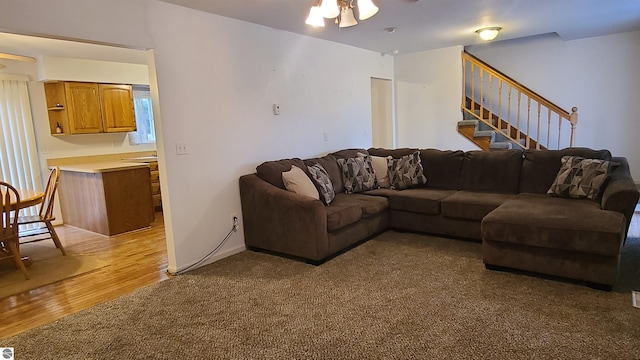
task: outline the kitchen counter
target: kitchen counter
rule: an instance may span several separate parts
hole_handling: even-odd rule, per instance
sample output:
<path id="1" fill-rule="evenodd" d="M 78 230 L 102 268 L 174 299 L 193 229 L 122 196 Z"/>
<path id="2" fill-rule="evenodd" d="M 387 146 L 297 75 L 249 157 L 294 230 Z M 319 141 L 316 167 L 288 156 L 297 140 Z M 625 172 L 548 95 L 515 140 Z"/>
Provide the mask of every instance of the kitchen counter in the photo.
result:
<path id="1" fill-rule="evenodd" d="M 64 223 L 91 231 L 110 236 L 148 227 L 154 220 L 149 164 L 117 161 L 104 161 L 100 162 L 60 164 L 59 198 Z"/>
<path id="2" fill-rule="evenodd" d="M 114 171 L 119 171 L 123 170 L 141 168 L 148 167 L 149 165 L 142 162 L 137 162 L 107 161 L 105 162 L 79 163 L 77 164 L 60 165 L 59 167 L 61 171 L 67 171 L 87 173 L 100 173 Z"/>

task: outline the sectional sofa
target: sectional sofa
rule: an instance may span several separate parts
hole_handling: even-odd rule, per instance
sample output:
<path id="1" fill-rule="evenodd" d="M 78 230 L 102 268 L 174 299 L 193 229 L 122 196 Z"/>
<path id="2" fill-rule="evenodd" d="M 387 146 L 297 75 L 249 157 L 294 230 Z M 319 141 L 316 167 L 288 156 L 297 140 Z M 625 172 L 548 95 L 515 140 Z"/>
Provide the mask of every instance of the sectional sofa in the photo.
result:
<path id="1" fill-rule="evenodd" d="M 256 167 L 256 173 L 243 176 L 239 179 L 246 246 L 250 249 L 269 252 L 302 259 L 311 263 L 318 264 L 362 241 L 388 229 L 419 232 L 482 241 L 483 261 L 488 269 L 516 269 L 584 281 L 595 287 L 609 289 L 616 281 L 621 251 L 639 194 L 632 179 L 626 158 L 612 157 L 609 151 L 583 148 L 570 148 L 561 150 L 445 151 L 434 149 L 372 149 L 346 149 L 318 158 L 301 160 L 297 158 L 266 162 Z M 326 171 L 335 195 L 327 205 L 326 189 L 315 181 L 319 196 L 315 198 L 288 190 L 282 177 L 297 168 L 309 175 L 310 167 L 318 168 L 318 163 Z M 359 158 L 365 160 L 365 170 L 376 173 L 377 180 L 375 184 L 365 182 L 365 189 L 356 191 L 349 177 L 354 170 L 344 165 Z M 382 170 L 374 168 L 372 159 L 390 164 L 386 175 L 396 176 L 397 186 L 378 188 L 382 182 Z M 577 196 L 570 182 L 591 176 L 600 188 L 577 188 Z M 397 175 L 392 167 L 413 158 L 420 165 Z M 595 176 L 579 167 L 595 163 L 601 171 Z M 556 193 L 547 194 L 553 186 Z"/>

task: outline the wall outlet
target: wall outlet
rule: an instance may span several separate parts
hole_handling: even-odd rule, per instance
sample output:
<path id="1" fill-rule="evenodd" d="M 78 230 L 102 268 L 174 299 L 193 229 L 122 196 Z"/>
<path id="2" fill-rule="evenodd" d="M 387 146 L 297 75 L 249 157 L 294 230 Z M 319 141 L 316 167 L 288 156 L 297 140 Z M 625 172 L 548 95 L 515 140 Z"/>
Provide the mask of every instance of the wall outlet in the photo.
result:
<path id="1" fill-rule="evenodd" d="M 329 137 L 328 132 L 324 132 L 323 136 L 324 140 L 325 141 L 329 141 Z"/>
<path id="2" fill-rule="evenodd" d="M 179 155 L 184 155 L 188 154 L 188 148 L 186 144 L 187 143 L 183 143 L 177 142 L 176 145 L 176 154 Z"/>
<path id="3" fill-rule="evenodd" d="M 239 218 L 237 213 L 232 213 L 230 217 L 231 217 L 231 220 L 234 232 L 235 231 L 237 231 L 240 225 L 239 222 Z"/>
<path id="4" fill-rule="evenodd" d="M 273 104 L 273 114 L 275 115 L 279 115 L 280 113 L 280 105 L 278 104 Z"/>

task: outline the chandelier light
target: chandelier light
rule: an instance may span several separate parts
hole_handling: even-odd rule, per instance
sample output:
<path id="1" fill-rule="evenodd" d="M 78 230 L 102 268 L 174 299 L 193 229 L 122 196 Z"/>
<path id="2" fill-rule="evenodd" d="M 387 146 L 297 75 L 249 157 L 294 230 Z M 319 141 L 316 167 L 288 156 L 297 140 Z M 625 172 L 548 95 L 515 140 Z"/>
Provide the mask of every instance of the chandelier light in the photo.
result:
<path id="1" fill-rule="evenodd" d="M 324 18 L 335 19 L 335 23 L 338 24 L 339 28 L 350 27 L 358 24 L 354 14 L 354 1 L 357 1 L 357 11 L 359 20 L 365 20 L 370 18 L 376 14 L 380 9 L 371 0 L 320 0 L 320 5 L 312 6 L 305 23 L 315 27 L 324 27 Z"/>
<path id="2" fill-rule="evenodd" d="M 498 35 L 500 30 L 501 30 L 501 27 L 486 27 L 488 28 L 483 28 L 476 31 L 481 39 L 485 40 L 486 41 L 491 41 L 495 39 Z"/>

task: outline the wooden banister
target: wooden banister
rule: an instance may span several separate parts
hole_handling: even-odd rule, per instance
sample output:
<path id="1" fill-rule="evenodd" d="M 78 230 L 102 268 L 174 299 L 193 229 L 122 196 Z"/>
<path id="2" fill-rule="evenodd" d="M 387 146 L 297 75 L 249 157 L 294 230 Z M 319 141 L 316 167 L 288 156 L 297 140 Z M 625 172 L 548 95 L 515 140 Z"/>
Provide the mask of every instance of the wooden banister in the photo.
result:
<path id="1" fill-rule="evenodd" d="M 488 126 L 499 131 L 505 131 L 504 135 L 515 144 L 522 147 L 541 149 L 543 141 L 548 149 L 550 143 L 557 144 L 559 148 L 568 141 L 570 147 L 574 146 L 575 138 L 575 130 L 578 120 L 577 108 L 573 107 L 570 113 L 474 56 L 462 51 L 463 75 L 463 89 L 462 108 L 466 110 Z M 570 133 L 567 140 L 561 125 L 566 121 L 570 126 Z M 547 112 L 547 122 L 542 121 L 543 113 L 546 108 Z M 557 116 L 557 129 L 552 129 L 554 123 Z M 503 84 L 507 84 L 506 95 L 503 91 Z M 507 101 L 507 108 L 502 108 Z M 496 90 L 495 82 L 497 82 L 497 94 Z"/>

